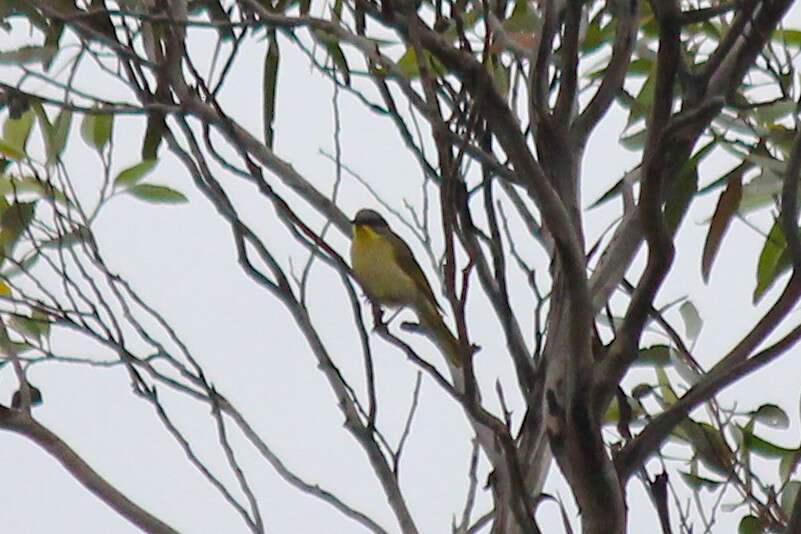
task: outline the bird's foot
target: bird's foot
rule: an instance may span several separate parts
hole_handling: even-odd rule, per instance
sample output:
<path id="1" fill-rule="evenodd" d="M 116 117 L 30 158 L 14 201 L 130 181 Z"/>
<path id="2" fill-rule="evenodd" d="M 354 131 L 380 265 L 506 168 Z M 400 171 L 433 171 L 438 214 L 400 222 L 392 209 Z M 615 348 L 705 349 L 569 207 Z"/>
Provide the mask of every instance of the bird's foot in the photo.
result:
<path id="1" fill-rule="evenodd" d="M 373 329 L 377 330 L 381 328 L 386 328 L 386 324 L 383 320 L 383 311 L 381 307 L 373 302 L 372 306 L 373 324 Z"/>

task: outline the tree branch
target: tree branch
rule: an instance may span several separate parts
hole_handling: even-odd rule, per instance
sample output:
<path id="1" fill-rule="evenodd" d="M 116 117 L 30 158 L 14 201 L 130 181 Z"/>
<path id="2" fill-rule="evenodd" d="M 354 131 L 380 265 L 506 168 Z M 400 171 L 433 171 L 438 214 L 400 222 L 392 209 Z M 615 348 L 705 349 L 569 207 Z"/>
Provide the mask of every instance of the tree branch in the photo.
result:
<path id="1" fill-rule="evenodd" d="M 147 532 L 157 534 L 178 534 L 178 532 L 134 503 L 93 470 L 82 458 L 57 436 L 48 429 L 23 412 L 0 406 L 0 427 L 27 437 L 41 447 L 66 468 L 75 479 L 106 504 L 130 522 Z"/>

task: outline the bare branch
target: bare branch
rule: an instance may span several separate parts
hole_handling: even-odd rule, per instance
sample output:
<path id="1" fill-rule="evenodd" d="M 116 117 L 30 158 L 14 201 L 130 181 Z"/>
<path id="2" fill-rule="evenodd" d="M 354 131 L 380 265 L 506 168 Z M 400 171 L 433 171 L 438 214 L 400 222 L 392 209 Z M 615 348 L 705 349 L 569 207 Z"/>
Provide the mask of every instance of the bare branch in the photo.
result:
<path id="1" fill-rule="evenodd" d="M 66 468 L 75 479 L 124 518 L 145 531 L 156 534 L 178 534 L 178 532 L 134 503 L 93 470 L 81 457 L 56 435 L 25 413 L 0 406 L 0 428 L 20 434 L 32 440 Z"/>

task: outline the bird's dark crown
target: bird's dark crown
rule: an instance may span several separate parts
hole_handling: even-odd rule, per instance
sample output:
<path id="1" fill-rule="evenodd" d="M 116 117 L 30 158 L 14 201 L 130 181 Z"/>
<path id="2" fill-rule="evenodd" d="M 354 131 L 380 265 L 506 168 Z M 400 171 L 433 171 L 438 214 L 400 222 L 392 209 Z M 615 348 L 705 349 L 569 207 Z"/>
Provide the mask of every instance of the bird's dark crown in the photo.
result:
<path id="1" fill-rule="evenodd" d="M 355 224 L 376 227 L 387 227 L 388 224 L 384 218 L 376 211 L 369 209 L 362 209 L 357 212 L 355 217 L 352 222 Z"/>

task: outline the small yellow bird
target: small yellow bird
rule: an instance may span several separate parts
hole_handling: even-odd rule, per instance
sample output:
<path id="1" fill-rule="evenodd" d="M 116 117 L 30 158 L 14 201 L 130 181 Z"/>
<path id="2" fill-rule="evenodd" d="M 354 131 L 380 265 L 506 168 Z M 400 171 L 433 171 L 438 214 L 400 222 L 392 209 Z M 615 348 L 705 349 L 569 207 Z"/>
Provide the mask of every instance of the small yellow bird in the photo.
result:
<path id="1" fill-rule="evenodd" d="M 428 331 L 451 363 L 456 366 L 461 366 L 460 344 L 445 324 L 440 313 L 440 308 L 429 283 L 408 245 L 390 229 L 385 219 L 374 210 L 362 209 L 356 215 L 353 221 L 353 238 L 351 248 L 351 263 L 354 272 L 368 296 L 378 304 L 399 307 L 408 306 L 414 310 L 423 328 Z"/>

